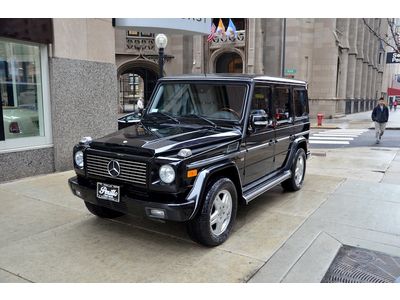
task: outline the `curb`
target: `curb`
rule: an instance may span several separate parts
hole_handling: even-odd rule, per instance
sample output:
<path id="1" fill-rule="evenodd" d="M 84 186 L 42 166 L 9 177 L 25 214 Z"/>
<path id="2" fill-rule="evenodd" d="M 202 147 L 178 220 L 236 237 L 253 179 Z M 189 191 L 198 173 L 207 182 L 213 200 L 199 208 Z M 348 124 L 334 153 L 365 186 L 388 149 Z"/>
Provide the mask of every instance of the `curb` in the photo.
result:
<path id="1" fill-rule="evenodd" d="M 400 127 L 386 127 L 385 130 L 400 130 Z M 374 130 L 375 130 L 375 127 L 370 127 L 367 129 Z"/>
<path id="2" fill-rule="evenodd" d="M 315 125 L 311 125 L 310 128 L 313 129 L 340 129 L 342 128 L 336 125 L 320 125 L 322 126 Z"/>

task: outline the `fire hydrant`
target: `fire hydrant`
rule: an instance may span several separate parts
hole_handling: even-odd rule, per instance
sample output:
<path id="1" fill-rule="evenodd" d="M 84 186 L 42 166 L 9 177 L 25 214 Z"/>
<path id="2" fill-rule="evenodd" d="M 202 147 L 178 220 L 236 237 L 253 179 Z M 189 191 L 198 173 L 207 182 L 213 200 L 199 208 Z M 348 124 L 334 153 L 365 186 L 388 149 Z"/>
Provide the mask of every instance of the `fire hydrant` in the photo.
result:
<path id="1" fill-rule="evenodd" d="M 317 116 L 317 126 L 322 126 L 322 122 L 324 115 L 322 113 L 318 113 Z"/>

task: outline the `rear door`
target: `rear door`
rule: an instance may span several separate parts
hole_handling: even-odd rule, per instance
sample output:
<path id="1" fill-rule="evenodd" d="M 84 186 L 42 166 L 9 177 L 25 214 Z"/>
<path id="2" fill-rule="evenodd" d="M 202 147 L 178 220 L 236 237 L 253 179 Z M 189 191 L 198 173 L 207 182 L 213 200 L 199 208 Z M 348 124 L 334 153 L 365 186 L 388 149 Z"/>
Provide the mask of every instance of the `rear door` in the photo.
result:
<path id="1" fill-rule="evenodd" d="M 275 169 L 280 169 L 284 164 L 289 151 L 289 147 L 291 143 L 291 139 L 293 134 L 293 123 L 294 121 L 292 105 L 292 94 L 290 85 L 280 84 L 275 84 L 273 90 L 272 104 L 273 108 L 273 114 L 275 126 Z"/>
<path id="2" fill-rule="evenodd" d="M 295 135 L 302 132 L 306 132 L 308 133 L 310 129 L 309 114 L 307 91 L 305 86 L 298 86 L 293 88 L 293 97 L 294 119 L 294 133 Z"/>
<path id="3" fill-rule="evenodd" d="M 245 175 L 244 185 L 245 185 L 254 181 L 266 175 L 274 170 L 274 143 L 275 135 L 273 127 L 271 125 L 267 125 L 254 131 L 253 130 L 250 125 L 250 121 L 247 129 L 246 142 Z M 271 121 L 272 118 L 271 113 L 270 115 L 272 91 L 270 85 L 260 83 L 256 83 L 254 89 L 251 105 L 250 114 L 261 114 L 266 113 Z"/>

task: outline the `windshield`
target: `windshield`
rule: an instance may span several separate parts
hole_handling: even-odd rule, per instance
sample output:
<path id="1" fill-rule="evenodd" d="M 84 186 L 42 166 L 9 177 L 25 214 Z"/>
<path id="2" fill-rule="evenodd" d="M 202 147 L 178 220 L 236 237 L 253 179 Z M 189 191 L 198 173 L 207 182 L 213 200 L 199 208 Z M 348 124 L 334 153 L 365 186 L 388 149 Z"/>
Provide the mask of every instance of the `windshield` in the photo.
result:
<path id="1" fill-rule="evenodd" d="M 160 85 L 155 95 L 154 100 L 148 110 L 148 114 L 157 113 L 164 113 L 174 117 L 191 117 L 198 116 L 210 119 L 219 120 L 240 121 L 243 109 L 246 90 L 246 84 L 200 83 L 186 83 L 172 82 L 170 83 L 164 83 Z"/>

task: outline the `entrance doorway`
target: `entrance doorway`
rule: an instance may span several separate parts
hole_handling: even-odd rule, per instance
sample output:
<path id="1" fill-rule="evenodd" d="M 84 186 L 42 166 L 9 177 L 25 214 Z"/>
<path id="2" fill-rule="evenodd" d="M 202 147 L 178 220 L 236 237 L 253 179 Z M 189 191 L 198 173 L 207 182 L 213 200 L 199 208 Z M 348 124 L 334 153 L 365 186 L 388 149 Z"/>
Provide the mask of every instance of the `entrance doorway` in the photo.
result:
<path id="1" fill-rule="evenodd" d="M 218 57 L 218 58 L 216 62 L 216 73 L 243 73 L 243 63 L 242 59 L 239 54 L 232 52 L 228 52 L 230 53 L 224 53 Z"/>
<path id="2" fill-rule="evenodd" d="M 133 67 L 124 70 L 119 77 L 119 113 L 125 113 L 135 111 L 137 111 L 137 101 L 141 98 L 145 106 L 149 100 L 158 79 L 158 74 L 155 72 L 153 70 L 141 67 L 137 68 Z"/>

